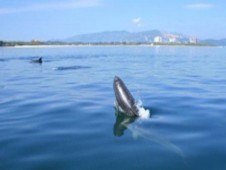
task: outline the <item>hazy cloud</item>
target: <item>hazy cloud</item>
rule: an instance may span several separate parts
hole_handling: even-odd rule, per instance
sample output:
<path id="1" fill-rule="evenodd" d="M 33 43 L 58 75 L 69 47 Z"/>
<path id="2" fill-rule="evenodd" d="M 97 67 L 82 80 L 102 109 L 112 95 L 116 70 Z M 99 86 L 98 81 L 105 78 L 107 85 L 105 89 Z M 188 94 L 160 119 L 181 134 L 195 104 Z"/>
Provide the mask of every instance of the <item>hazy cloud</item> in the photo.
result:
<path id="1" fill-rule="evenodd" d="M 185 6 L 186 8 L 191 9 L 209 9 L 214 7 L 214 5 L 213 4 L 205 3 L 198 3 L 194 4 L 189 4 Z"/>
<path id="2" fill-rule="evenodd" d="M 142 19 L 139 17 L 134 18 L 132 19 L 132 23 L 138 27 L 142 27 L 143 26 Z"/>
<path id="3" fill-rule="evenodd" d="M 23 12 L 39 11 L 56 10 L 68 9 L 85 8 L 101 6 L 101 4 L 100 0 L 70 0 L 70 1 L 46 3 L 35 3 L 27 6 L 10 8 L 0 8 L 0 14 L 20 13 Z"/>

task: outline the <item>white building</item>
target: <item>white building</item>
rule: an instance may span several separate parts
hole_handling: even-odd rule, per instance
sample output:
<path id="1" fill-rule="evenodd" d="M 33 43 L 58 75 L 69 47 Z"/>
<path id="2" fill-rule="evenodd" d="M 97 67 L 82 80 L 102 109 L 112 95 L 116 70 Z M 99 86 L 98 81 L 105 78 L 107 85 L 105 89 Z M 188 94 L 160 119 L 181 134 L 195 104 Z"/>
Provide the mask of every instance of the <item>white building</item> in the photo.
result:
<path id="1" fill-rule="evenodd" d="M 189 40 L 189 42 L 193 44 L 197 44 L 198 43 L 198 39 L 195 37 L 190 37 Z"/>
<path id="2" fill-rule="evenodd" d="M 162 37 L 161 36 L 158 36 L 154 37 L 154 43 L 162 43 Z"/>
<path id="3" fill-rule="evenodd" d="M 176 43 L 177 41 L 176 37 L 170 37 L 169 39 L 169 43 Z"/>

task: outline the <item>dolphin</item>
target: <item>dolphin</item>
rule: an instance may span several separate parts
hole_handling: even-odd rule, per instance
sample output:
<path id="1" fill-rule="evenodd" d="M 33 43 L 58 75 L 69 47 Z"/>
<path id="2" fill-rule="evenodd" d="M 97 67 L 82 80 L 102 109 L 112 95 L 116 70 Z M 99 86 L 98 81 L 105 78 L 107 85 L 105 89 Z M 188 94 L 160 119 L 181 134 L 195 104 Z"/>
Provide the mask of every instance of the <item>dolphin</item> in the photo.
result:
<path id="1" fill-rule="evenodd" d="M 117 76 L 114 77 L 113 86 L 114 90 L 116 99 L 115 104 L 117 110 L 123 113 L 128 116 L 134 117 L 139 116 L 139 111 L 136 105 L 136 103 L 133 97 L 127 88 L 122 80 Z"/>
<path id="2" fill-rule="evenodd" d="M 30 61 L 33 63 L 37 63 L 42 64 L 43 60 L 42 62 L 42 57 L 41 57 L 38 59 Z"/>

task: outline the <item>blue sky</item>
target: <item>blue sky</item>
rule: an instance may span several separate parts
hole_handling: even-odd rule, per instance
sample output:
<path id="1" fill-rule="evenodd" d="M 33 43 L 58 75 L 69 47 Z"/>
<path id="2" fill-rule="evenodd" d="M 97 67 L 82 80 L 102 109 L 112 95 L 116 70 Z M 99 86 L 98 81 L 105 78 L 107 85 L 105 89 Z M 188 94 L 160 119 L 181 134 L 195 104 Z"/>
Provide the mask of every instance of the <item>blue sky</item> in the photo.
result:
<path id="1" fill-rule="evenodd" d="M 66 38 L 74 35 L 106 31 L 123 30 L 134 32 L 157 29 L 162 31 L 182 33 L 186 35 L 195 36 L 202 39 L 209 38 L 214 38 L 218 39 L 222 38 L 226 38 L 226 0 L 201 0 L 203 1 L 195 0 L 160 0 L 156 1 L 152 0 L 63 0 L 37 0 L 33 1 L 29 0 L 0 0 L 0 40 L 30 40 L 34 39 L 45 40 Z"/>

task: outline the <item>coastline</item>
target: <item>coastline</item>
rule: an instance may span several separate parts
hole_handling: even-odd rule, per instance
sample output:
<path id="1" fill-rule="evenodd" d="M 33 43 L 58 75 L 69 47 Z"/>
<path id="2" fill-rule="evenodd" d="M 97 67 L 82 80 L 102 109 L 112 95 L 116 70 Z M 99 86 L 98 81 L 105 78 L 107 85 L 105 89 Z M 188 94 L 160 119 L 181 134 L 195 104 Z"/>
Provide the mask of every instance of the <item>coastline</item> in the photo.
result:
<path id="1" fill-rule="evenodd" d="M 211 48 L 215 47 L 219 48 L 223 48 L 226 46 L 220 46 L 208 45 L 190 44 L 65 44 L 55 45 L 49 44 L 51 45 L 22 45 L 8 46 L 4 46 L 0 47 L 1 48 L 70 48 L 87 47 L 151 47 L 155 48 L 164 47 L 182 48 L 187 47 L 192 47 L 199 48 L 197 47 L 206 48 Z"/>

